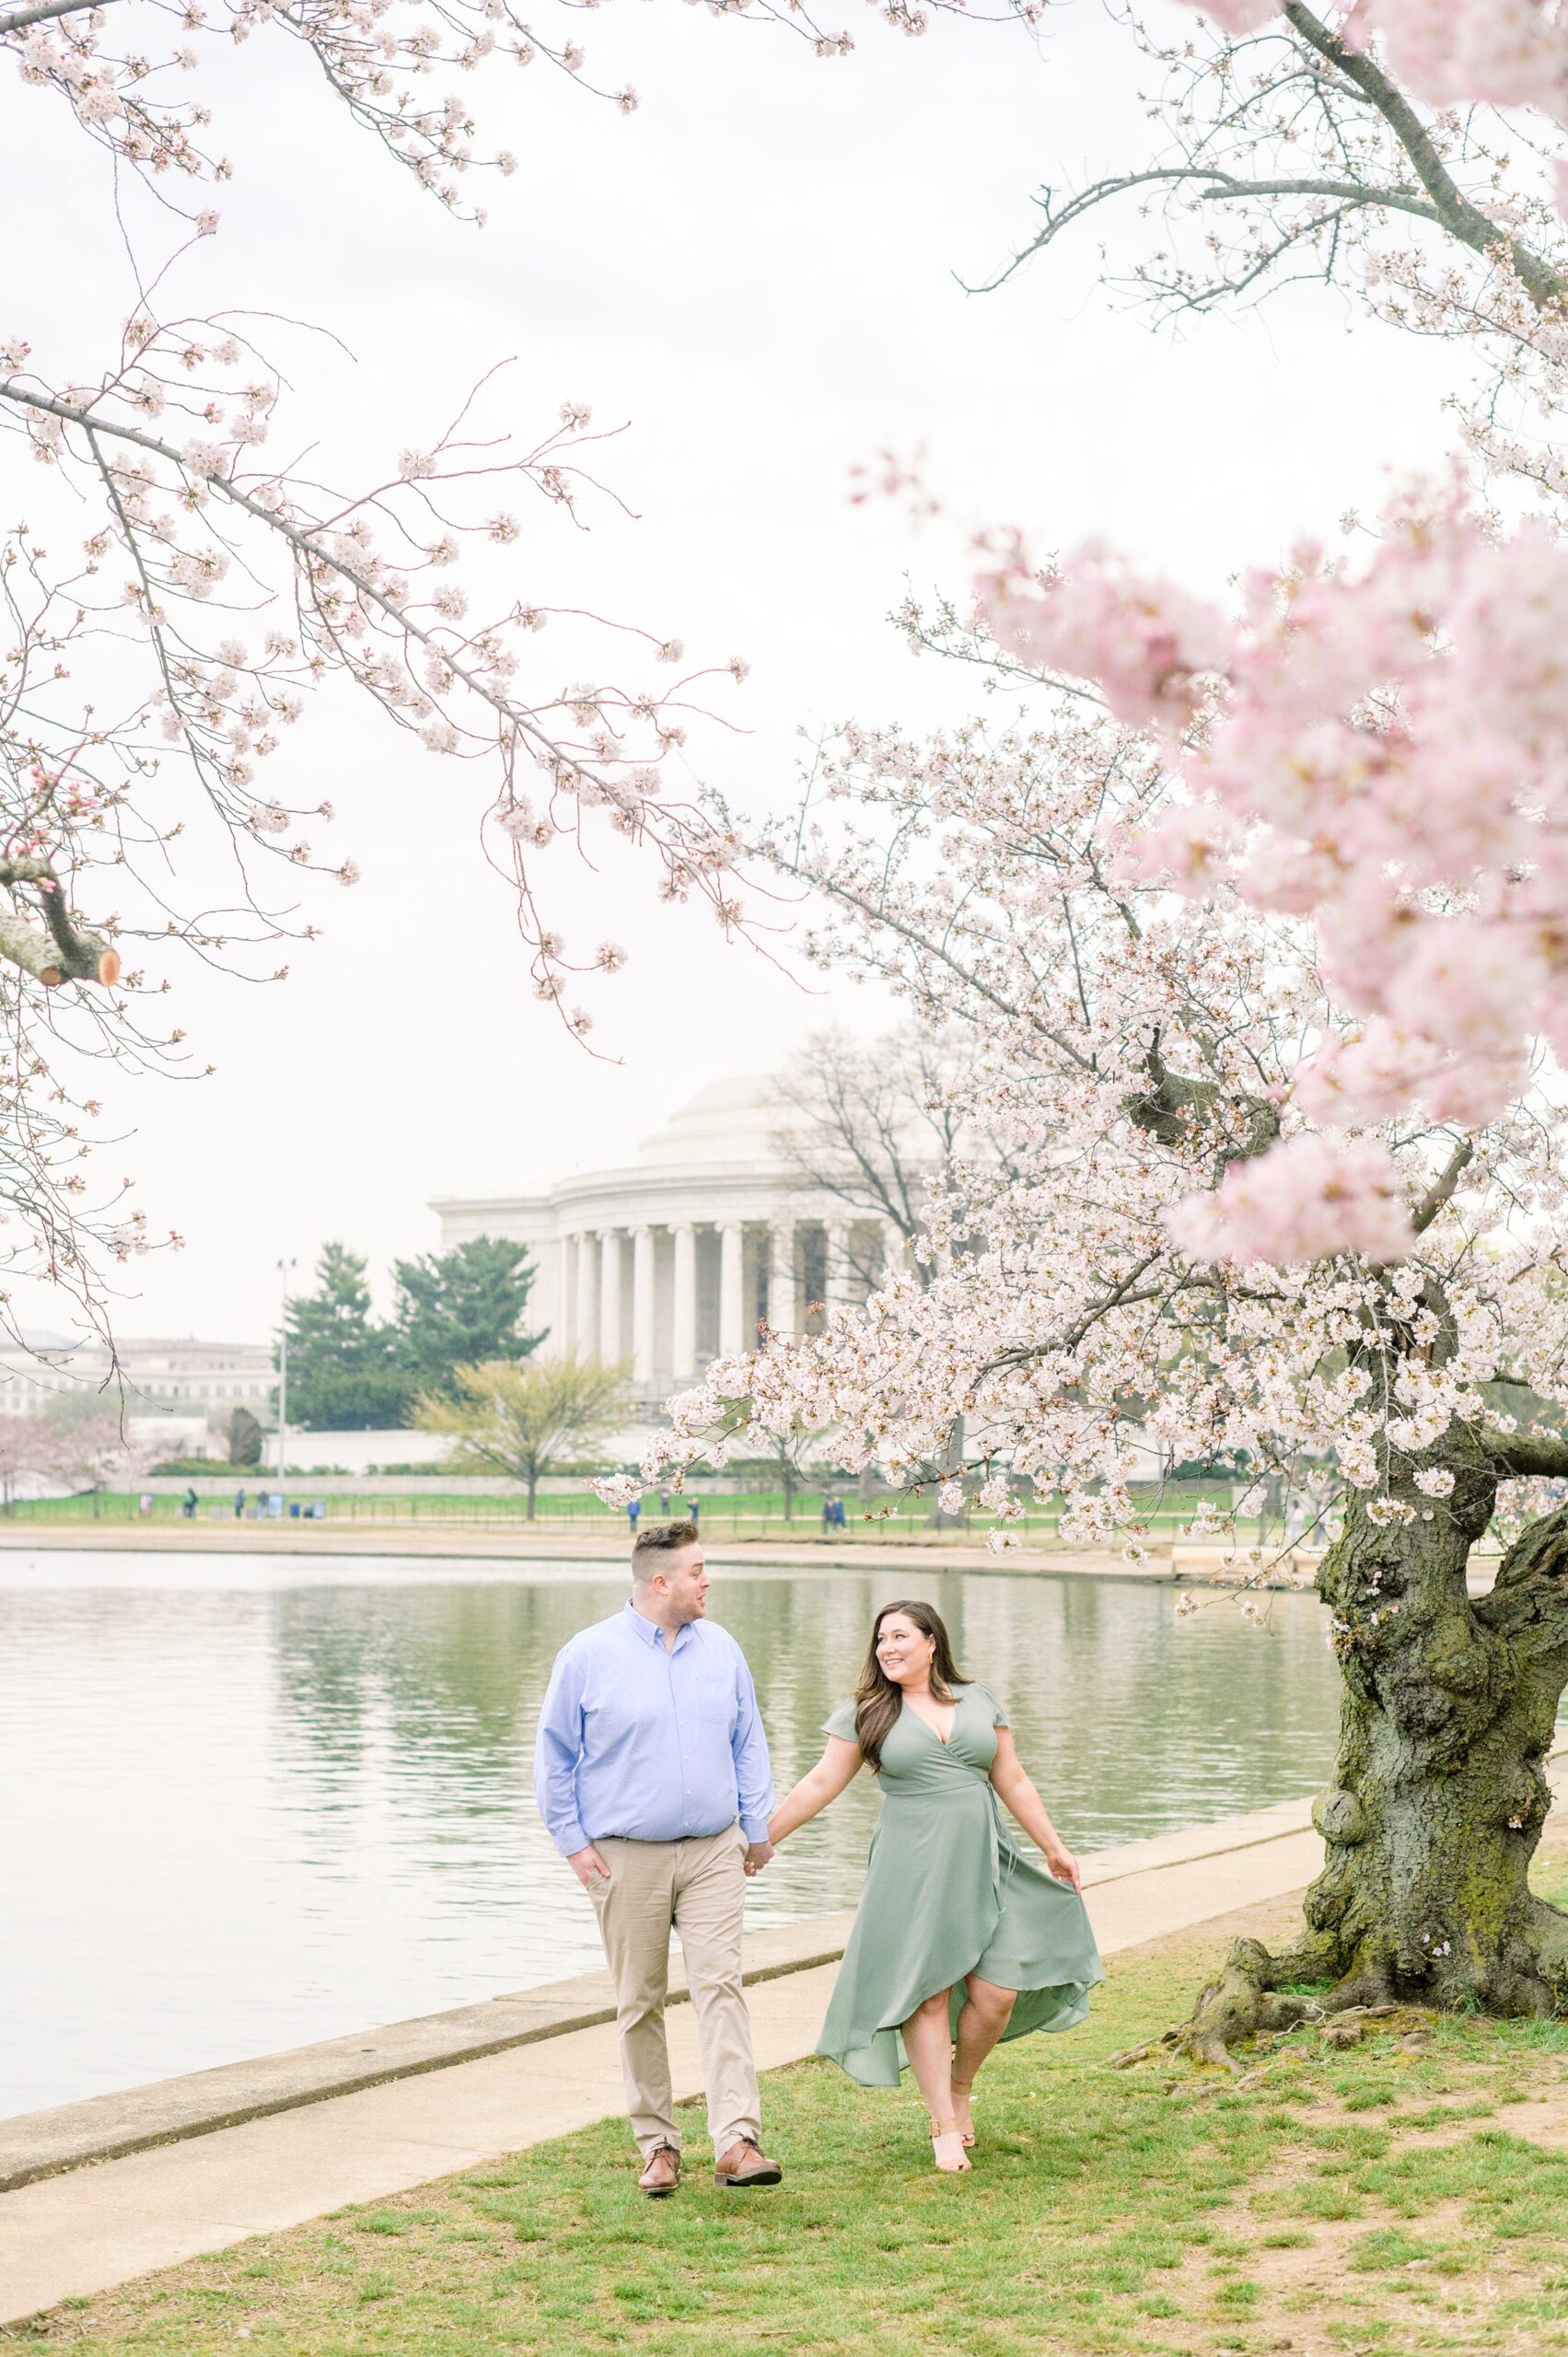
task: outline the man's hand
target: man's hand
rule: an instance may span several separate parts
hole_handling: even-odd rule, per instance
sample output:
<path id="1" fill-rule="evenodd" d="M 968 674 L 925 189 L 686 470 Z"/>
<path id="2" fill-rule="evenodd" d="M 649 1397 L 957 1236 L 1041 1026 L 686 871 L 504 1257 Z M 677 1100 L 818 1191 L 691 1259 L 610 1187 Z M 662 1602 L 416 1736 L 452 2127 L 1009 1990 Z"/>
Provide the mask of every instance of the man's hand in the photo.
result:
<path id="1" fill-rule="evenodd" d="M 760 1842 L 753 1842 L 749 1846 L 744 1864 L 744 1872 L 748 1877 L 754 1876 L 769 1864 L 773 1855 L 773 1844 L 765 1839 Z"/>
<path id="2" fill-rule="evenodd" d="M 610 1877 L 610 1869 L 595 1846 L 590 1843 L 568 1855 L 567 1861 L 585 1888 L 592 1890 L 598 1882 L 608 1883 Z"/>

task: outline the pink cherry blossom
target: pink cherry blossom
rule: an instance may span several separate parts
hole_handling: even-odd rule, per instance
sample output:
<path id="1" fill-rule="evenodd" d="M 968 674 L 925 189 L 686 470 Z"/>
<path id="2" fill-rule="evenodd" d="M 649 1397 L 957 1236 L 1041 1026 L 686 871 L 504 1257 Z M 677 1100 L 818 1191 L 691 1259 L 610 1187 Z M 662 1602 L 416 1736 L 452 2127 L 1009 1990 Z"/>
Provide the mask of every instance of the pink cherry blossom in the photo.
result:
<path id="1" fill-rule="evenodd" d="M 1056 579 L 1044 579 L 1015 566 L 981 575 L 976 589 L 990 631 L 999 645 L 1028 666 L 1099 682 L 1112 714 L 1132 725 L 1181 730 L 1190 721 L 1200 699 L 1203 677 L 1227 668 L 1233 638 L 1220 611 L 1178 587 L 1130 571 L 1102 544 L 1090 541 L 1065 560 Z"/>
<path id="2" fill-rule="evenodd" d="M 1366 1139 L 1337 1144 L 1319 1135 L 1303 1133 L 1254 1160 L 1235 1163 L 1217 1190 L 1189 1197 L 1167 1211 L 1165 1221 L 1174 1241 L 1182 1248 L 1237 1267 L 1262 1261 L 1293 1268 L 1353 1249 L 1375 1262 L 1401 1259 L 1412 1239 L 1397 1169 L 1385 1146 Z"/>
<path id="3" fill-rule="evenodd" d="M 1562 120 L 1568 109 L 1568 29 L 1557 0 L 1355 0 L 1344 17 L 1343 36 L 1351 45 L 1377 48 L 1395 77 L 1436 108 L 1483 103 L 1503 107 L 1535 106 Z M 1231 36 L 1258 30 L 1277 9 L 1278 0 L 1183 0 Z"/>
<path id="4" fill-rule="evenodd" d="M 1404 493 L 1391 505 L 1371 553 L 1356 566 L 1307 545 L 1248 579 L 1234 620 L 1144 583 L 1092 545 L 1044 577 L 1016 564 L 991 580 L 994 629 L 1009 655 L 1049 676 L 1063 669 L 1098 680 L 1113 710 L 1169 738 L 1174 711 L 1197 723 L 1171 749 L 1184 793 L 1121 845 L 1117 872 L 1223 904 L 1234 899 L 1315 928 L 1323 979 L 1342 1007 L 1364 1018 L 1356 1038 L 1336 1035 L 1296 1077 L 1297 1104 L 1317 1120 L 1355 1127 L 1421 1106 L 1431 1117 L 1473 1128 L 1497 1118 L 1524 1085 L 1538 1037 L 1562 1039 L 1568 994 L 1568 545 L 1534 519 L 1503 535 L 1458 482 Z M 1296 1153 L 1290 1202 L 1318 1205 L 1316 1247 L 1324 1249 L 1321 1202 L 1339 1205 L 1347 1248 L 1390 1250 L 1392 1213 L 1356 1187 L 1313 1194 L 1310 1155 L 1280 1145 L 1272 1159 Z M 1273 1235 L 1287 1208 L 1252 1170 L 1236 1178 L 1237 1234 Z M 1181 1232 L 1191 1246 L 1222 1214 L 1193 1212 Z"/>

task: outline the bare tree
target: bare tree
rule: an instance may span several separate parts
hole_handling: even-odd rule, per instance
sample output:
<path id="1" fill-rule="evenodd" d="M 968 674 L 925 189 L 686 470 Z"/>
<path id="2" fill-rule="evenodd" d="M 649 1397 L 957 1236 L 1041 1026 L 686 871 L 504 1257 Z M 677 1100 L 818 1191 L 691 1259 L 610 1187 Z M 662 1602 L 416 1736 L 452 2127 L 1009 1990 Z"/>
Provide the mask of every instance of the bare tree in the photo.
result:
<path id="1" fill-rule="evenodd" d="M 943 1036 L 915 1028 L 902 1029 L 863 1046 L 836 1028 L 810 1039 L 777 1079 L 778 1099 L 787 1110 L 772 1142 L 800 1190 L 834 1197 L 852 1216 L 842 1228 L 846 1239 L 844 1266 L 829 1273 L 870 1290 L 881 1280 L 885 1265 L 880 1232 L 891 1225 L 911 1248 L 919 1237 L 931 1190 L 946 1188 L 958 1156 L 961 1119 L 951 1109 L 959 1051 Z M 869 1248 L 854 1238 L 854 1217 L 878 1224 L 878 1243 Z M 928 1281 L 927 1265 L 911 1254 L 911 1264 L 923 1284 Z"/>

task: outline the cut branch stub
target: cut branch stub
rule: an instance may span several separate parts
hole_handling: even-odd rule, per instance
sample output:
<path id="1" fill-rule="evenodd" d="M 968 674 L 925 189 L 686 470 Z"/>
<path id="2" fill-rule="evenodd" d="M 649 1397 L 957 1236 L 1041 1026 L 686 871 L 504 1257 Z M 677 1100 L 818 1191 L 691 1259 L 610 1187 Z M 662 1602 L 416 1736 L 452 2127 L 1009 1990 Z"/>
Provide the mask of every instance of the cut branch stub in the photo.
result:
<path id="1" fill-rule="evenodd" d="M 1149 1056 L 1150 1088 L 1123 1099 L 1123 1109 L 1134 1125 L 1166 1147 L 1211 1150 L 1219 1144 L 1229 1159 L 1250 1159 L 1265 1152 L 1279 1138 L 1280 1121 L 1277 1107 L 1265 1098 L 1225 1091 L 1216 1081 L 1188 1079 L 1169 1072 L 1156 1050 Z"/>
<path id="2" fill-rule="evenodd" d="M 81 923 L 66 907 L 64 892 L 46 862 L 39 858 L 0 863 L 0 884 L 15 888 L 19 884 L 31 885 L 37 891 L 42 923 L 20 908 L 0 909 L 0 955 L 51 989 L 69 981 L 94 981 L 110 987 L 121 977 L 121 956 L 107 936 Z"/>

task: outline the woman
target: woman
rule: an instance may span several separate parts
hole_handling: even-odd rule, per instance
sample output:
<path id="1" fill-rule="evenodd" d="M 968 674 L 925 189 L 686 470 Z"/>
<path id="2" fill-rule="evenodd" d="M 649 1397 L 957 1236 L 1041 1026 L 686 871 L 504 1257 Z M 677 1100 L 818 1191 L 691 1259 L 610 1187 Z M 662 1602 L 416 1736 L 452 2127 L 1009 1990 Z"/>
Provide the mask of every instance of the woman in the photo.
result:
<path id="1" fill-rule="evenodd" d="M 896 2086 L 907 2060 L 930 2111 L 935 2165 L 946 2173 L 968 2171 L 974 2137 L 969 2100 L 978 2069 L 1000 2038 L 1072 2027 L 1087 2014 L 1087 1990 L 1104 1976 L 1081 1895 L 1079 1872 L 1017 1759 L 1005 1710 L 986 1686 L 959 1676 L 943 1620 L 928 1604 L 901 1601 L 878 1612 L 856 1694 L 827 1720 L 825 1755 L 775 1811 L 768 1833 L 775 1846 L 838 1797 L 865 1761 L 879 1777 L 886 1801 L 871 1846 L 865 1887 L 818 2048 L 863 2084 Z M 1043 1853 L 1049 1873 L 1024 1858 L 1001 1821 L 998 1795 Z"/>

